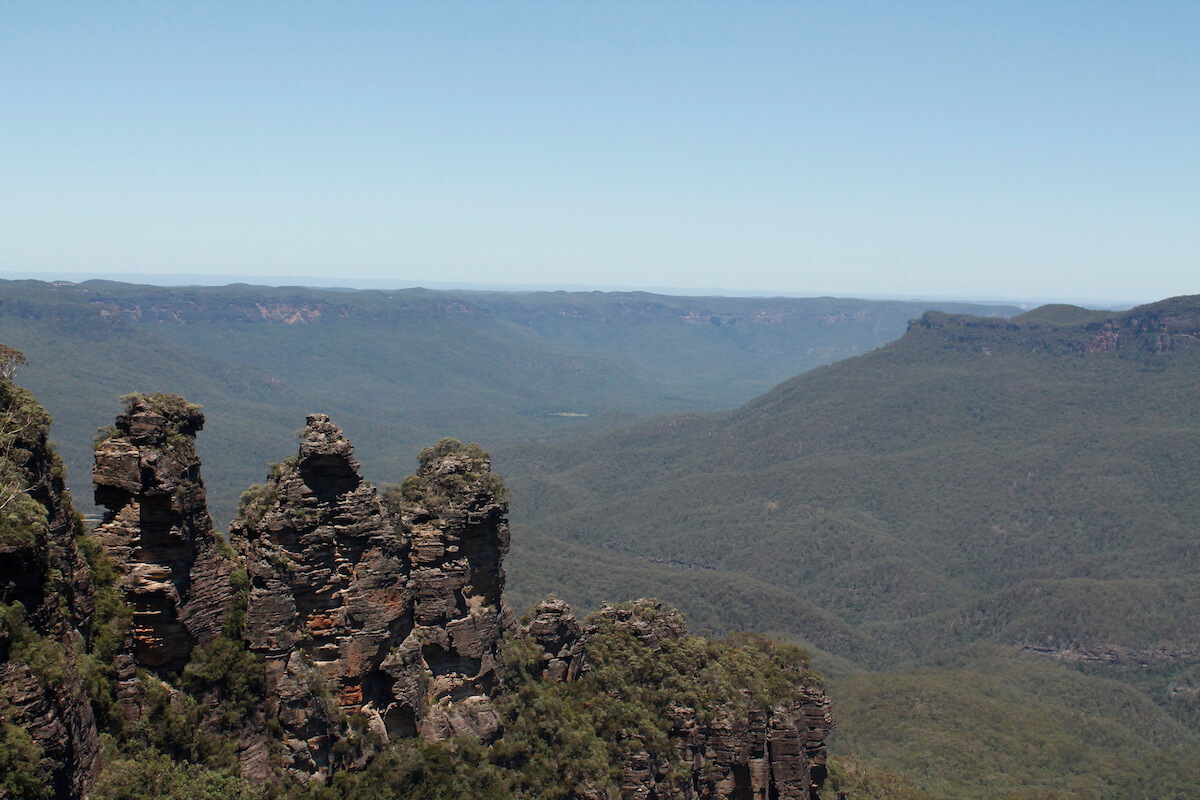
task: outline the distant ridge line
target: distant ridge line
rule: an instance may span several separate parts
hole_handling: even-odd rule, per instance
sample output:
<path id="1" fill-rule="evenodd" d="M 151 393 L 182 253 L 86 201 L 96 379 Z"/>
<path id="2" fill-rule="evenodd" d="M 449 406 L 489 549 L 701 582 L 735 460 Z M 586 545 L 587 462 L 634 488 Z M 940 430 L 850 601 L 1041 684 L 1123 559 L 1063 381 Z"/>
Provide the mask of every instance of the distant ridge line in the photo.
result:
<path id="1" fill-rule="evenodd" d="M 430 281 L 425 279 L 390 278 L 378 279 L 333 278 L 316 276 L 257 275 L 78 272 L 42 273 L 18 271 L 0 271 L 0 279 L 80 283 L 92 280 L 103 280 L 168 288 L 183 288 L 197 286 L 222 286 L 239 284 L 275 288 L 285 287 L 385 291 L 423 288 L 440 291 L 480 291 L 513 293 L 536 292 L 641 292 L 673 296 L 757 298 L 779 297 L 860 299 L 878 301 L 1001 304 L 1010 304 L 1029 309 L 1048 304 L 1069 304 L 1091 309 L 1124 310 L 1153 301 L 1158 298 L 1121 298 L 1006 297 L 989 295 L 968 295 L 864 294 L 820 291 L 802 292 L 761 289 L 735 289 L 715 287 L 679 287 L 552 283 L 516 284 Z"/>

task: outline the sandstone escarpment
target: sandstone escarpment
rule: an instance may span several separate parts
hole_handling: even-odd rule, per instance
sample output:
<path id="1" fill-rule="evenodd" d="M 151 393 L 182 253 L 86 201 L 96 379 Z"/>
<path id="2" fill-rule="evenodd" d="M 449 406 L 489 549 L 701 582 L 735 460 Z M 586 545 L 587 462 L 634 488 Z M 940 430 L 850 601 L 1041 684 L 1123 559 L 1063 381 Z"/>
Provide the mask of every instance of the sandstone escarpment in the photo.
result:
<path id="1" fill-rule="evenodd" d="M 665 712 L 670 724 L 669 739 L 672 752 L 668 757 L 640 745 L 635 735 L 622 751 L 619 766 L 621 800 L 645 800 L 656 797 L 699 798 L 735 798 L 813 800 L 826 776 L 826 741 L 834 725 L 828 699 L 818 685 L 805 685 L 806 675 L 797 671 L 794 685 L 784 702 L 763 701 L 746 688 L 711 708 L 691 707 L 670 700 Z M 673 660 L 672 652 L 687 636 L 686 623 L 678 613 L 652 600 L 619 607 L 606 605 L 580 626 L 564 602 L 552 599 L 540 603 L 521 632 L 544 649 L 545 678 L 567 682 L 584 677 L 591 668 L 589 646 L 603 638 L 607 650 L 614 635 L 631 637 L 648 650 L 651 659 Z M 674 768 L 681 765 L 691 771 L 691 780 L 681 783 Z M 694 665 L 696 682 L 707 680 L 698 674 L 706 667 L 701 657 Z M 747 649 L 768 659 L 768 649 Z"/>
<path id="2" fill-rule="evenodd" d="M 134 614 L 127 657 L 135 665 L 167 675 L 183 669 L 194 647 L 210 642 L 220 635 L 233 593 L 228 580 L 234 563 L 222 553 L 220 541 L 207 510 L 205 490 L 194 440 L 205 421 L 201 411 L 177 395 L 131 395 L 115 424 L 96 445 L 93 476 L 96 503 L 108 509 L 103 522 L 94 532 L 120 573 L 122 588 Z M 136 708 L 126 703 L 126 713 L 136 717 Z"/>
<path id="3" fill-rule="evenodd" d="M 1085 355 L 1119 351 L 1153 353 L 1190 350 L 1200 346 L 1200 310 L 1194 296 L 1173 298 L 1141 306 L 1100 319 L 1080 318 L 1090 312 L 1070 306 L 1046 306 L 1013 319 L 987 318 L 930 311 L 909 323 L 909 331 L 935 331 L 946 349 L 975 351 L 984 355 L 992 355 L 1004 352 L 1046 352 L 1057 355 Z"/>
<path id="4" fill-rule="evenodd" d="M 267 483 L 247 492 L 229 532 L 249 571 L 251 586 L 245 630 L 250 649 L 264 656 L 267 666 L 267 715 L 282 730 L 284 767 L 297 779 L 326 778 L 333 769 L 359 767 L 371 755 L 370 743 L 418 735 L 433 739 L 460 732 L 489 736 L 497 725 L 490 704 L 500 633 L 501 558 L 507 549 L 506 508 L 480 477 L 488 467 L 460 454 L 461 444 L 422 460 L 422 474 L 405 482 L 409 501 L 399 489 L 387 505 L 362 478 L 350 444 L 326 415 L 309 415 L 297 456 L 273 468 Z M 439 493 L 452 483 L 457 491 L 453 498 Z"/>
<path id="5" fill-rule="evenodd" d="M 27 764 L 5 764 L 13 773 L 0 776 L 0 797 L 25 797 L 44 791 L 61 798 L 84 797 L 100 768 L 100 750 L 96 726 L 77 666 L 77 643 L 92 621 L 92 596 L 89 570 L 74 545 L 78 522 L 64 488 L 62 465 L 48 440 L 49 417 L 28 392 L 12 384 L 8 377 L 0 377 L 0 734 L 5 752 L 12 753 L 14 748 L 28 753 Z"/>

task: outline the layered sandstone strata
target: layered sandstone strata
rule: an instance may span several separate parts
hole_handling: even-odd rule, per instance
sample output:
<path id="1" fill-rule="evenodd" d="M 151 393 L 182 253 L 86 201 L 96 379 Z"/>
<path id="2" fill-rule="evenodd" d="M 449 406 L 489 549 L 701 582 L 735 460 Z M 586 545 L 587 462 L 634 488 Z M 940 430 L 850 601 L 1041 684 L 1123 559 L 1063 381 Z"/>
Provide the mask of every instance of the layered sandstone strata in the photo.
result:
<path id="1" fill-rule="evenodd" d="M 489 486 L 489 465 L 459 443 L 424 453 L 420 474 L 409 479 L 385 504 L 373 486 L 363 482 L 351 444 L 325 414 L 309 415 L 297 456 L 273 468 L 267 482 L 245 494 L 230 537 L 244 558 L 251 582 L 245 631 L 250 648 L 264 657 L 267 665 L 267 713 L 282 729 L 285 766 L 297 779 L 325 778 L 335 769 L 353 767 L 371 757 L 364 732 L 384 741 L 418 735 L 436 739 L 462 732 L 488 737 L 495 733 L 496 717 L 491 708 L 499 643 L 503 573 L 500 564 L 508 545 L 506 505 Z"/>
<path id="2" fill-rule="evenodd" d="M 112 429 L 96 446 L 93 475 L 96 503 L 108 509 L 103 522 L 94 532 L 121 575 L 122 587 L 133 614 L 128 661 L 164 676 L 181 671 L 194 648 L 220 635 L 232 596 L 229 577 L 234 565 L 224 553 L 210 517 L 194 438 L 205 422 L 201 410 L 177 395 L 131 396 Z"/>

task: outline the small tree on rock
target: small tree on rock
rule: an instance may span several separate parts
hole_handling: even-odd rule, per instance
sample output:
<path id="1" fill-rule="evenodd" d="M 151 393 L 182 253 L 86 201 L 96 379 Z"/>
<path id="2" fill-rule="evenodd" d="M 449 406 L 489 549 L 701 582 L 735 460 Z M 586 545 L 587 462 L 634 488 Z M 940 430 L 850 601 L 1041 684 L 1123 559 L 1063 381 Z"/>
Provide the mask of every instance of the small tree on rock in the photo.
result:
<path id="1" fill-rule="evenodd" d="M 16 371 L 20 368 L 27 365 L 28 361 L 22 352 L 6 345 L 0 344 L 0 378 L 11 381 L 15 375 Z"/>

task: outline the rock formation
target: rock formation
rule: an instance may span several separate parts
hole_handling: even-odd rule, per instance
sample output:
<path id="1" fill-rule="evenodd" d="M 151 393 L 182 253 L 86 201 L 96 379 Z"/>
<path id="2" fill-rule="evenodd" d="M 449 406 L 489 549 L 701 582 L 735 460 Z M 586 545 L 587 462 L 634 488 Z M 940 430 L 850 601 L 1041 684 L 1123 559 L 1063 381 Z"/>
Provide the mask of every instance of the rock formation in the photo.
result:
<path id="1" fill-rule="evenodd" d="M 532 617 L 521 632 L 542 646 L 546 665 L 544 674 L 548 680 L 561 681 L 575 680 L 583 666 L 584 641 L 581 628 L 569 605 L 560 599 L 552 597 L 546 599 L 535 608 Z"/>
<path id="2" fill-rule="evenodd" d="M 75 547 L 76 517 L 64 487 L 62 465 L 48 441 L 49 418 L 28 392 L 14 386 L 7 376 L 0 377 L 0 647 L 0 735 L 6 750 L 18 745 L 30 755 L 26 765 L 7 765 L 14 773 L 0 776 L 0 797 L 19 797 L 47 790 L 59 798 L 82 798 L 100 769 L 100 749 L 96 726 L 77 666 L 76 642 L 91 623 L 92 599 L 89 569 Z"/>
<path id="3" fill-rule="evenodd" d="M 0 378 L 0 476 L 2 482 L 0 534 L 0 768 L 0 798 L 36 796 L 83 800 L 101 768 L 97 725 L 76 664 L 76 648 L 89 647 L 92 688 L 119 764 L 198 759 L 196 768 L 240 772 L 248 784 L 329 782 L 338 770 L 363 770 L 390 741 L 419 738 L 427 742 L 399 752 L 456 753 L 463 737 L 498 747 L 491 779 L 515 781 L 531 739 L 504 740 L 503 725 L 513 725 L 517 689 L 512 669 L 501 676 L 500 640 L 507 633 L 526 639 L 505 657 L 519 659 L 537 688 L 590 679 L 603 661 L 599 641 L 617 631 L 651 664 L 669 652 L 679 680 L 708 687 L 689 697 L 719 697 L 715 708 L 692 708 L 668 695 L 640 708 L 655 716 L 651 745 L 647 729 L 622 727 L 604 741 L 618 785 L 601 776 L 573 786 L 571 796 L 599 800 L 617 789 L 624 800 L 657 798 L 813 798 L 824 773 L 824 744 L 831 725 L 827 699 L 817 688 L 802 688 L 807 661 L 781 680 L 793 688 L 769 703 L 732 683 L 713 684 L 679 649 L 713 660 L 730 651 L 757 668 L 756 654 L 689 637 L 682 616 L 651 601 L 603 609 L 580 624 L 563 601 L 546 600 L 522 627 L 503 606 L 504 561 L 509 545 L 506 491 L 482 449 L 446 439 L 420 453 L 418 473 L 380 493 L 362 480 L 352 446 L 325 414 L 309 415 L 296 456 L 273 467 L 266 483 L 245 493 L 226 546 L 211 526 L 194 443 L 205 417 L 178 395 L 134 395 L 95 449 L 95 497 L 108 511 L 88 552 L 96 568 L 96 583 L 74 545 L 82 529 L 63 491 L 61 466 L 46 442 L 47 417 L 31 398 Z M 583 705 L 641 691 L 633 676 L 579 700 Z M 532 706 L 523 737 L 560 725 Z"/>
<path id="4" fill-rule="evenodd" d="M 1044 351 L 1058 355 L 1080 355 L 1119 351 L 1138 351 L 1158 353 L 1200 347 L 1200 317 L 1194 297 L 1179 297 L 1141 306 L 1097 320 L 1075 323 L 1068 312 L 1063 321 L 1006 319 L 929 311 L 909 323 L 909 330 L 939 330 L 942 345 L 953 349 L 971 350 L 988 355 L 1004 351 Z M 1072 306 L 1046 306 L 1040 311 L 1071 310 Z"/>
<path id="5" fill-rule="evenodd" d="M 488 699 L 497 690 L 498 649 L 503 628 L 510 624 L 501 601 L 504 584 L 503 560 L 509 549 L 506 493 L 498 479 L 491 475 L 489 460 L 478 447 L 446 439 L 421 453 L 419 472 L 404 482 L 400 506 L 402 524 L 412 532 L 411 579 L 415 592 L 413 618 L 414 628 L 404 647 L 415 656 L 419 648 L 419 661 L 429 678 L 425 688 L 425 711 L 420 720 L 420 734 L 429 740 L 465 733 L 488 739 L 495 734 L 497 721 Z"/>
<path id="6" fill-rule="evenodd" d="M 621 800 L 643 800 L 664 796 L 688 798 L 752 798 L 756 800 L 813 800 L 826 776 L 826 741 L 834 725 L 828 698 L 818 687 L 804 687 L 790 703 L 763 707 L 751 702 L 727 702 L 703 717 L 695 708 L 672 704 L 669 713 L 671 728 L 669 734 L 678 762 L 692 768 L 692 781 L 684 790 L 670 784 L 671 763 L 637 747 L 626 748 L 619 764 Z M 564 602 L 551 598 L 539 605 L 521 632 L 544 648 L 547 680 L 574 680 L 588 670 L 588 642 L 602 627 L 611 626 L 628 633 L 655 652 L 687 635 L 686 623 L 679 613 L 654 601 L 640 601 L 626 608 L 606 605 L 581 627 Z"/>
<path id="7" fill-rule="evenodd" d="M 93 476 L 96 503 L 108 509 L 103 522 L 94 532 L 122 576 L 122 588 L 134 614 L 125 667 L 125 684 L 134 680 L 130 664 L 166 675 L 182 670 L 195 646 L 214 640 L 220 633 L 232 596 L 229 578 L 234 563 L 221 552 L 221 543 L 207 510 L 205 490 L 194 440 L 205 421 L 201 411 L 177 395 L 132 395 L 107 436 L 96 444 Z M 136 706 L 125 702 L 126 714 L 136 718 Z"/>
<path id="8" fill-rule="evenodd" d="M 266 484 L 246 493 L 230 536 L 244 558 L 252 581 L 245 632 L 251 649 L 265 656 L 267 667 L 267 713 L 283 730 L 285 767 L 301 780 L 327 777 L 332 769 L 351 767 L 370 756 L 360 747 L 353 719 L 383 740 L 420 734 L 431 739 L 464 732 L 486 737 L 495 733 L 496 719 L 491 704 L 500 634 L 501 559 L 509 546 L 505 505 L 488 483 L 489 465 L 459 444 L 423 454 L 421 474 L 406 481 L 407 500 L 398 494 L 390 509 L 360 476 L 351 445 L 325 414 L 309 415 L 297 456 L 275 467 Z"/>

